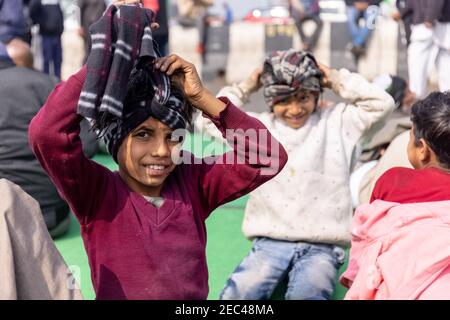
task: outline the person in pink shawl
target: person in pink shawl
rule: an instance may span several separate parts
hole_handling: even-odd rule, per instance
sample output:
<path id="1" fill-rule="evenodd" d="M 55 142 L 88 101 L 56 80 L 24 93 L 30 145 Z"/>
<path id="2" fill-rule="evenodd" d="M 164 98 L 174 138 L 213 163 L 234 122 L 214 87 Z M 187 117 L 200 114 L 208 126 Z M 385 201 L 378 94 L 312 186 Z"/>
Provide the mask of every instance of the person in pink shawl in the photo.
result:
<path id="1" fill-rule="evenodd" d="M 378 181 L 373 192 L 370 204 L 362 205 L 357 209 L 352 222 L 352 243 L 348 268 L 339 281 L 349 289 L 344 299 L 378 299 L 382 300 L 393 299 L 399 300 L 424 299 L 450 299 L 450 92 L 441 93 L 436 92 L 412 106 L 412 118 L 413 125 L 407 150 L 409 160 L 415 169 L 397 167 L 387 171 Z"/>

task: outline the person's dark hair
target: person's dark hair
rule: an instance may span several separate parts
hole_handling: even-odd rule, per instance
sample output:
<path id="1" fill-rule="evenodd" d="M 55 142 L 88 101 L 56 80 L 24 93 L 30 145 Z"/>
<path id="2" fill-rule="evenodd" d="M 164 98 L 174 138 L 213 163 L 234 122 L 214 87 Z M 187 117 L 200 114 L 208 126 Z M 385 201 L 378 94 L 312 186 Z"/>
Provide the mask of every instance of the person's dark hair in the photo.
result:
<path id="1" fill-rule="evenodd" d="M 390 94 L 394 99 L 396 107 L 398 108 L 402 106 L 403 100 L 405 96 L 405 92 L 408 87 L 407 81 L 402 78 L 397 76 L 393 76 L 391 77 L 392 81 L 391 85 L 386 89 L 386 92 Z"/>
<path id="2" fill-rule="evenodd" d="M 151 72 L 155 72 L 152 64 L 146 62 L 145 66 L 141 66 L 133 70 L 128 81 L 127 94 L 124 103 L 124 114 L 126 114 L 133 111 L 132 108 L 141 101 L 146 100 L 151 101 L 155 94 L 152 84 Z M 173 95 L 183 102 L 183 106 L 181 110 L 189 128 L 192 124 L 192 119 L 194 111 L 194 108 L 187 98 L 181 85 L 170 76 L 171 91 L 171 95 Z"/>
<path id="3" fill-rule="evenodd" d="M 432 93 L 426 98 L 415 103 L 412 108 L 411 119 L 413 123 L 413 127 L 415 138 L 415 142 L 416 146 L 420 143 L 420 139 L 424 139 L 436 155 L 442 166 L 450 169 L 450 92 L 448 91 L 443 93 L 439 92 Z"/>

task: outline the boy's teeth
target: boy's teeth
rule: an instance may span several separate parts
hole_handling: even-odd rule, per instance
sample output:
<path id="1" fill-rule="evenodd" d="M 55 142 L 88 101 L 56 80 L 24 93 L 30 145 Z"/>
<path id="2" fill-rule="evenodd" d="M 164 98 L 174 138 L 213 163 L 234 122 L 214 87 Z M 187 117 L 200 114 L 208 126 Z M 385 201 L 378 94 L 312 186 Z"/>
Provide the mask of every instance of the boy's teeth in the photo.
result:
<path id="1" fill-rule="evenodd" d="M 147 167 L 154 170 L 164 170 L 165 167 L 164 166 L 156 165 L 148 165 L 145 167 Z"/>

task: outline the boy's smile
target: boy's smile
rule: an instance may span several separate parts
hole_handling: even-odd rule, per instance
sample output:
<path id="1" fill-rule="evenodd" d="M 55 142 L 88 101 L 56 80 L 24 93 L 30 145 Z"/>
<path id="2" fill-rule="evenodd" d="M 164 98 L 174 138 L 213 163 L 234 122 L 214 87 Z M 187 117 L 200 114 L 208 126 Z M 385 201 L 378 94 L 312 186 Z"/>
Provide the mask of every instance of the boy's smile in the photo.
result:
<path id="1" fill-rule="evenodd" d="M 316 106 L 316 99 L 317 95 L 311 91 L 303 90 L 297 94 L 282 101 L 278 103 L 274 106 L 273 111 L 276 117 L 280 119 L 288 126 L 294 129 L 298 129 L 302 127 L 307 121 L 309 117 L 313 112 Z"/>
<path id="2" fill-rule="evenodd" d="M 171 156 L 173 152 L 178 152 L 180 143 L 180 140 L 173 140 L 171 129 L 161 122 L 155 119 L 150 117 L 129 134 L 120 147 L 118 153 L 119 172 L 122 178 L 132 190 L 148 196 L 159 196 L 164 182 L 171 172 L 176 168 Z"/>

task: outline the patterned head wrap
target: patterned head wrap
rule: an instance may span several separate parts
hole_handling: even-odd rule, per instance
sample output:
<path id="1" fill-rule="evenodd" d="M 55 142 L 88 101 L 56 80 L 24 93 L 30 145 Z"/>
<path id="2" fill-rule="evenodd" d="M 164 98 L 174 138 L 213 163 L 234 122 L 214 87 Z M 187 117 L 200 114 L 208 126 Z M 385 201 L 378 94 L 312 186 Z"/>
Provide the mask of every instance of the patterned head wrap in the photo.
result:
<path id="1" fill-rule="evenodd" d="M 323 75 L 313 55 L 307 52 L 290 49 L 286 51 L 278 51 L 274 52 L 267 57 L 264 63 L 264 69 L 261 77 L 261 81 L 264 87 L 264 97 L 267 105 L 271 108 L 278 103 L 294 95 L 303 89 L 313 91 L 322 91 L 321 82 Z"/>
<path id="2" fill-rule="evenodd" d="M 78 105 L 78 113 L 88 119 L 100 137 L 104 139 L 109 153 L 117 160 L 117 151 L 124 138 L 141 123 L 151 116 L 157 119 L 173 129 L 185 128 L 187 123 L 186 115 L 183 110 L 184 100 L 182 96 L 171 92 L 170 78 L 158 70 L 153 69 L 153 61 L 160 56 L 157 45 L 152 36 L 151 24 L 154 19 L 154 13 L 137 5 L 123 5 L 119 7 L 112 5 L 107 9 L 102 18 L 90 27 L 90 33 L 92 41 L 92 49 L 87 61 L 87 76 L 80 97 Z M 133 86 L 129 78 L 144 80 L 143 85 L 147 86 L 149 95 L 129 99 L 128 92 L 129 88 Z"/>

